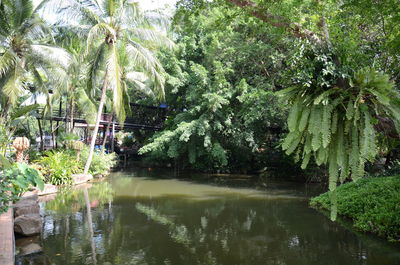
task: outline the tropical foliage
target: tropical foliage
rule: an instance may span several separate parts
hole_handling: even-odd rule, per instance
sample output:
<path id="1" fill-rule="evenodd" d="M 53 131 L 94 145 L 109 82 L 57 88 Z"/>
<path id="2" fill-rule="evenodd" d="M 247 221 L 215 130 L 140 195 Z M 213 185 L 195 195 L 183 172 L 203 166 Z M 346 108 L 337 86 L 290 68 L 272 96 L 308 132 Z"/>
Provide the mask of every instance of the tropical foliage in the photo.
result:
<path id="1" fill-rule="evenodd" d="M 72 175 L 81 173 L 86 162 L 89 153 L 89 149 L 85 148 L 82 153 L 78 162 L 77 159 L 76 151 L 72 150 L 54 150 L 48 151 L 43 154 L 35 161 L 33 166 L 41 172 L 44 177 L 45 182 L 55 185 L 71 185 L 73 182 Z M 93 161 L 89 170 L 89 173 L 95 176 L 98 175 L 107 175 L 110 171 L 117 163 L 117 158 L 115 154 L 105 154 L 102 152 L 94 152 Z"/>
<path id="2" fill-rule="evenodd" d="M 171 110 L 165 129 L 154 137 L 148 144 L 141 149 L 141 153 L 149 153 L 156 160 L 176 159 L 182 166 L 208 171 L 248 171 L 261 169 L 267 157 L 265 150 L 274 151 L 280 131 L 284 128 L 285 107 L 279 104 L 277 97 L 273 95 L 274 85 L 281 69 L 280 56 L 272 47 L 281 43 L 278 38 L 267 38 L 268 32 L 258 20 L 234 15 L 236 11 L 229 7 L 212 4 L 207 8 L 188 8 L 184 6 L 178 9 L 175 18 L 176 33 L 178 37 L 176 54 L 166 51 L 162 51 L 161 58 L 168 75 L 166 86 L 168 104 Z M 241 30 L 244 26 L 249 28 L 245 31 Z"/>
<path id="3" fill-rule="evenodd" d="M 0 214 L 8 209 L 10 205 L 8 204 L 15 202 L 20 198 L 21 194 L 27 190 L 32 187 L 37 187 L 42 191 L 44 187 L 44 183 L 40 172 L 24 163 L 6 164 L 6 166 L 3 162 L 3 168 L 0 172 L 1 176 L 0 181 Z"/>
<path id="4" fill-rule="evenodd" d="M 329 164 L 330 190 L 335 190 L 339 178 L 341 184 L 349 177 L 355 181 L 365 174 L 364 166 L 367 161 L 374 161 L 379 152 L 378 143 L 378 135 L 374 126 L 384 119 L 389 118 L 398 129 L 400 109 L 398 92 L 394 88 L 388 76 L 371 68 L 365 68 L 356 72 L 353 78 L 349 79 L 348 86 L 344 89 L 337 86 L 329 87 L 320 86 L 320 84 L 289 88 L 278 92 L 289 100 L 293 105 L 288 117 L 288 126 L 289 132 L 282 144 L 282 148 L 289 154 L 295 153 L 297 160 L 302 160 L 302 168 L 306 168 L 312 156 L 314 157 L 318 165 Z"/>
<path id="5" fill-rule="evenodd" d="M 93 131 L 90 151 L 85 169 L 85 174 L 89 170 L 93 154 L 101 116 L 106 99 L 108 89 L 114 112 L 119 120 L 123 122 L 129 109 L 128 85 L 139 87 L 144 86 L 136 76 L 144 73 L 152 82 L 154 90 L 160 99 L 164 97 L 164 79 L 162 75 L 163 68 L 151 51 L 147 48 L 171 45 L 171 41 L 153 27 L 147 17 L 140 13 L 138 3 L 126 1 L 105 0 L 101 1 L 72 1 L 63 1 L 62 5 L 68 5 L 61 11 L 61 15 L 68 18 L 65 22 L 87 37 L 87 47 L 86 52 L 89 61 L 87 87 L 90 94 L 94 97 L 98 85 L 102 86 L 95 127 Z M 71 22 L 71 17 L 76 18 L 84 25 L 74 26 Z M 82 32 L 82 28 L 90 30 Z"/>
<path id="6" fill-rule="evenodd" d="M 373 178 L 366 178 L 354 183 L 347 183 L 339 187 L 336 191 L 338 199 L 337 202 L 337 209 L 339 215 L 350 218 L 354 221 L 354 227 L 359 230 L 365 232 L 371 232 L 387 238 L 391 241 L 400 241 L 400 224 L 399 199 L 398 192 L 400 188 L 400 180 L 398 176 L 393 177 Z M 329 210 L 331 207 L 331 202 L 329 197 L 329 193 L 325 193 L 311 200 L 311 206 L 320 209 Z"/>

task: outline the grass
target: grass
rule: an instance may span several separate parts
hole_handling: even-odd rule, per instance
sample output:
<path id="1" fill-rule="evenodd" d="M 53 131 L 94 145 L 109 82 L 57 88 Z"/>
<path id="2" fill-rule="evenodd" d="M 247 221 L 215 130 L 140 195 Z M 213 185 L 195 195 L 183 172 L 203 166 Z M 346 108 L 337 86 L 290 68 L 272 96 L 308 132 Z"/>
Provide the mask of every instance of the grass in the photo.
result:
<path id="1" fill-rule="evenodd" d="M 390 241 L 400 242 L 400 176 L 389 177 L 363 178 L 356 182 L 348 183 L 344 184 L 337 188 L 338 214 L 342 216 L 347 217 L 353 220 L 354 226 L 357 230 L 365 232 L 370 232 L 386 238 Z M 329 192 L 328 192 L 311 199 L 310 206 L 317 209 L 330 209 L 330 205 Z"/>

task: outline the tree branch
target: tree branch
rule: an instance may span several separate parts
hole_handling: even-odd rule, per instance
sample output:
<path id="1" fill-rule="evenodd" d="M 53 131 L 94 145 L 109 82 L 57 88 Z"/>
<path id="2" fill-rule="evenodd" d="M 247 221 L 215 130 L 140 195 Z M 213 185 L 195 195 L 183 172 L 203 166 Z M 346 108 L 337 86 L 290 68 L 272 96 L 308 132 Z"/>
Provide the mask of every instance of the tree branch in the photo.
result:
<path id="1" fill-rule="evenodd" d="M 279 28 L 283 28 L 292 33 L 295 37 L 303 39 L 307 39 L 314 43 L 321 44 L 324 42 L 321 39 L 317 34 L 312 31 L 305 29 L 298 23 L 292 22 L 288 19 L 284 17 L 280 16 L 274 15 L 266 11 L 261 9 L 256 3 L 249 0 L 229 0 L 227 1 L 239 7 L 243 8 L 247 8 L 252 15 L 269 24 L 275 27 Z"/>

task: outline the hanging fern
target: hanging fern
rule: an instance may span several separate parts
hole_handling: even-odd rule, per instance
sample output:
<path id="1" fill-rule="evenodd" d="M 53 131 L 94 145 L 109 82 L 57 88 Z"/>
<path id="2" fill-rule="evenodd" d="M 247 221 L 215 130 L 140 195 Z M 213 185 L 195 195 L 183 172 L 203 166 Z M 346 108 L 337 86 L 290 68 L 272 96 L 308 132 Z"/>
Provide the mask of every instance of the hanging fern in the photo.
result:
<path id="1" fill-rule="evenodd" d="M 400 112 L 399 97 L 387 75 L 370 68 L 364 68 L 355 73 L 353 78 L 348 81 L 350 87 L 341 89 L 336 87 L 326 89 L 300 86 L 296 89 L 291 88 L 277 92 L 290 102 L 292 106 L 288 119 L 289 132 L 283 142 L 282 147 L 288 154 L 300 154 L 299 157 L 302 161 L 302 169 L 306 168 L 312 156 L 318 165 L 327 164 L 329 173 L 329 190 L 334 192 L 339 181 L 342 182 L 348 179 L 356 180 L 363 176 L 365 163 L 374 160 L 378 154 L 376 125 L 379 117 L 390 118 L 398 129 L 400 122 Z"/>

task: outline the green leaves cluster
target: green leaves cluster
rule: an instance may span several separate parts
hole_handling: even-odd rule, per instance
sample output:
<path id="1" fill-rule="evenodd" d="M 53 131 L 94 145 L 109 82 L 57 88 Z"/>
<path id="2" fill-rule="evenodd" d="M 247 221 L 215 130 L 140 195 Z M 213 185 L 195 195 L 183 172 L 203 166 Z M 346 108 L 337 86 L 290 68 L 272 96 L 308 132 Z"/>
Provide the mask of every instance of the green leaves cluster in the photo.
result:
<path id="1" fill-rule="evenodd" d="M 181 1 L 178 5 L 177 13 L 174 18 L 177 48 L 175 53 L 163 51 L 160 55 L 162 63 L 168 74 L 166 81 L 166 99 L 170 111 L 165 130 L 157 134 L 141 149 L 141 153 L 150 153 L 155 161 L 177 159 L 181 165 L 207 171 L 219 170 L 228 171 L 245 171 L 256 167 L 254 156 L 259 154 L 258 150 L 274 142 L 270 138 L 270 128 L 284 128 L 285 106 L 280 105 L 272 90 L 276 88 L 274 83 L 279 76 L 278 72 L 281 68 L 282 55 L 273 48 L 282 39 L 270 35 L 262 24 L 251 18 L 239 15 L 232 8 L 216 2 L 203 3 L 190 1 Z"/>
<path id="2" fill-rule="evenodd" d="M 397 175 L 393 177 L 369 178 L 360 179 L 360 181 L 349 183 L 342 185 L 336 190 L 337 196 L 337 206 L 338 214 L 352 219 L 354 222 L 354 227 L 359 230 L 365 232 L 371 232 L 383 237 L 385 237 L 389 240 L 398 242 L 400 239 L 400 197 L 398 196 L 400 188 L 400 179 Z M 310 205 L 315 208 L 322 209 L 329 209 L 331 205 L 329 192 L 312 199 Z"/>
<path id="3" fill-rule="evenodd" d="M 378 154 L 378 133 L 375 127 L 381 118 L 389 118 L 399 129 L 400 115 L 399 96 L 388 76 L 371 68 L 365 68 L 356 72 L 348 82 L 348 86 L 344 88 L 335 87 L 319 87 L 297 86 L 277 92 L 293 104 L 288 117 L 288 124 L 289 132 L 282 143 L 282 148 L 289 154 L 294 154 L 297 160 L 302 160 L 302 168 L 306 168 L 311 158 L 314 158 L 318 165 L 327 164 L 329 168 L 329 190 L 334 191 L 339 180 L 342 184 L 348 177 L 355 181 L 364 175 L 366 162 L 374 160 Z"/>
<path id="4" fill-rule="evenodd" d="M 42 191 L 44 187 L 44 183 L 41 174 L 35 169 L 23 163 L 16 163 L 12 165 L 3 162 L 3 169 L 0 173 L 0 213 L 7 211 L 10 203 L 17 201 L 22 193 L 28 190 L 31 186 L 37 187 Z"/>
<path id="5" fill-rule="evenodd" d="M 73 150 L 53 150 L 45 152 L 39 159 L 35 161 L 34 167 L 38 169 L 42 174 L 46 183 L 50 183 L 54 185 L 69 185 L 73 183 L 72 175 L 81 173 L 89 153 L 88 147 L 82 149 L 81 158 L 78 162 L 76 152 Z M 89 169 L 89 173 L 93 175 L 98 175 L 107 174 L 113 166 L 115 166 L 118 160 L 117 159 L 116 154 L 105 154 L 102 152 L 96 152 L 93 157 L 93 161 Z"/>

